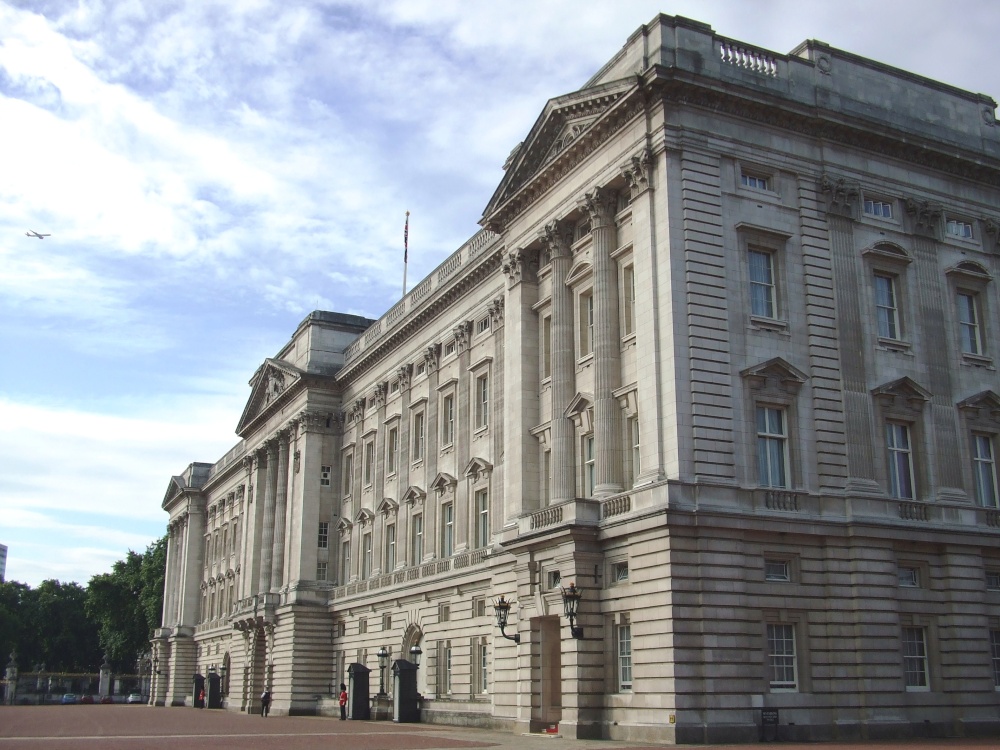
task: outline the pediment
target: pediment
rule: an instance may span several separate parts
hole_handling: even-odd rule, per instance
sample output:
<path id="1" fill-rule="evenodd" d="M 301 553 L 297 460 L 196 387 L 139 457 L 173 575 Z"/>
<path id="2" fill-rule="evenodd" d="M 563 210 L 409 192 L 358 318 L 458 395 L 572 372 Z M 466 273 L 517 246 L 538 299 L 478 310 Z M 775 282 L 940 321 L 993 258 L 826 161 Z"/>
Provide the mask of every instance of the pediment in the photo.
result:
<path id="1" fill-rule="evenodd" d="M 512 151 L 505 164 L 505 175 L 484 211 L 484 216 L 488 216 L 547 166 L 585 141 L 589 135 L 599 130 L 603 117 L 619 100 L 636 87 L 636 79 L 628 78 L 583 89 L 549 100 L 524 140 Z"/>
<path id="2" fill-rule="evenodd" d="M 592 271 L 592 265 L 586 261 L 579 261 L 572 266 L 565 279 L 566 286 L 571 286 L 575 284 L 579 281 L 590 276 Z"/>
<path id="3" fill-rule="evenodd" d="M 183 477 L 179 476 L 174 476 L 170 479 L 162 502 L 161 507 L 165 509 L 180 495 L 187 489 Z"/>
<path id="4" fill-rule="evenodd" d="M 361 526 L 366 526 L 374 520 L 375 514 L 369 509 L 363 508 L 358 511 L 355 517 L 355 523 Z"/>
<path id="5" fill-rule="evenodd" d="M 974 261 L 962 261 L 945 270 L 946 275 L 952 277 L 956 277 L 983 282 L 987 282 L 992 280 L 992 276 L 984 266 Z"/>
<path id="6" fill-rule="evenodd" d="M 441 471 L 430 484 L 430 489 L 434 490 L 440 493 L 447 491 L 450 487 L 454 487 L 457 483 L 456 478 L 449 474 Z"/>
<path id="7" fill-rule="evenodd" d="M 907 376 L 872 389 L 871 393 L 876 399 L 886 405 L 892 405 L 897 403 L 909 405 L 912 409 L 921 409 L 924 403 L 930 400 L 932 394 Z"/>
<path id="8" fill-rule="evenodd" d="M 1000 421 L 1000 396 L 992 390 L 986 390 L 969 397 L 959 402 L 956 406 L 962 411 L 973 418 L 979 417 L 992 421 Z"/>
<path id="9" fill-rule="evenodd" d="M 237 427 L 236 433 L 242 435 L 257 418 L 270 411 L 273 406 L 284 401 L 304 374 L 302 370 L 281 360 L 267 358 L 250 379 L 251 393 Z"/>
<path id="10" fill-rule="evenodd" d="M 593 395 L 588 393 L 578 392 L 573 398 L 568 406 L 564 411 L 564 417 L 571 419 L 579 434 L 587 434 L 593 431 Z"/>
<path id="11" fill-rule="evenodd" d="M 402 496 L 402 501 L 409 504 L 422 503 L 426 496 L 426 493 L 419 487 L 414 485 L 410 485 Z"/>
<path id="12" fill-rule="evenodd" d="M 338 532 L 342 535 L 349 534 L 353 528 L 353 523 L 349 520 L 345 518 L 342 518 L 337 525 Z"/>
<path id="13" fill-rule="evenodd" d="M 379 504 L 377 508 L 377 512 L 385 516 L 391 515 L 396 513 L 398 509 L 398 504 L 390 498 L 384 498 Z"/>
<path id="14" fill-rule="evenodd" d="M 749 381 L 754 389 L 760 390 L 770 387 L 779 390 L 795 392 L 805 383 L 808 378 L 806 374 L 780 357 L 776 357 L 761 363 L 745 369 L 741 371 L 741 376 Z"/>
<path id="15" fill-rule="evenodd" d="M 478 480 L 481 474 L 489 474 L 493 469 L 493 465 L 484 459 L 478 457 L 474 457 L 470 461 L 463 472 L 465 477 L 470 478 L 474 481 Z"/>

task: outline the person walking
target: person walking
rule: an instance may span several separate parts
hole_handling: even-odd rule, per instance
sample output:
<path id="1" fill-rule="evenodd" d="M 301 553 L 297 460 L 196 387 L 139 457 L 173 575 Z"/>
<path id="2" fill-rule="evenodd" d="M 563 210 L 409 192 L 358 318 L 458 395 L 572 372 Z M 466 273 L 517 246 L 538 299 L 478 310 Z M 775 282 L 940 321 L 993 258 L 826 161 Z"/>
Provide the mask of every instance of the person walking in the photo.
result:
<path id="1" fill-rule="evenodd" d="M 346 720 L 346 713 L 347 709 L 348 695 L 345 684 L 341 682 L 339 698 L 340 712 L 340 720 Z"/>
<path id="2" fill-rule="evenodd" d="M 261 713 L 262 717 L 267 717 L 269 713 L 269 708 L 271 701 L 271 695 L 269 690 L 265 689 L 261 696 Z"/>

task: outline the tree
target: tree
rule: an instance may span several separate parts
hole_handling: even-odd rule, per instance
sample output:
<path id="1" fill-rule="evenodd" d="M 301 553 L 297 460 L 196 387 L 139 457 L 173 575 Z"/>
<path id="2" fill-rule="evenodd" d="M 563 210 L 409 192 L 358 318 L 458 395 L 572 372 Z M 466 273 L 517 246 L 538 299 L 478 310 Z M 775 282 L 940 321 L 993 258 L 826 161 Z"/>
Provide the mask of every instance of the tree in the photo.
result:
<path id="1" fill-rule="evenodd" d="M 30 636 L 39 661 L 44 662 L 48 671 L 78 672 L 95 670 L 100 665 L 100 651 L 96 627 L 87 615 L 86 608 L 87 592 L 79 584 L 72 582 L 63 584 L 56 580 L 45 580 L 23 599 L 25 622 L 31 630 L 24 635 Z M 30 658 L 30 651 L 24 655 Z"/>
<path id="2" fill-rule="evenodd" d="M 29 599 L 32 595 L 31 589 L 25 584 L 14 581 L 0 582 L 0 655 L 6 664 L 7 656 L 16 649 L 18 663 L 23 670 L 26 665 L 35 665 L 40 659 L 31 625 L 27 620 L 29 606 Z"/>

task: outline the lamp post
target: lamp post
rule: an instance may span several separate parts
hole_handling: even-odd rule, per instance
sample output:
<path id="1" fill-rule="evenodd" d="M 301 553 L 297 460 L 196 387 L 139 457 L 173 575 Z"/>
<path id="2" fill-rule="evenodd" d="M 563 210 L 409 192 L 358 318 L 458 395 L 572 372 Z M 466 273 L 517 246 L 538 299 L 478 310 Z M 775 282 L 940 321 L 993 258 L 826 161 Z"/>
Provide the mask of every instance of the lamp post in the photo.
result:
<path id="1" fill-rule="evenodd" d="M 505 628 L 508 623 L 508 619 L 511 606 L 511 602 L 505 599 L 504 595 L 500 595 L 493 605 L 494 606 L 497 623 L 503 638 L 514 641 L 516 643 L 520 643 L 520 636 L 517 632 L 512 636 L 505 634 Z"/>
<path id="2" fill-rule="evenodd" d="M 418 645 L 414 645 L 409 650 L 410 660 L 418 669 L 419 667 L 422 653 L 422 649 Z"/>
<path id="3" fill-rule="evenodd" d="M 388 664 L 389 653 L 384 645 L 379 648 L 377 654 L 380 671 L 380 683 L 379 696 L 385 696 L 384 681 L 385 671 Z"/>
<path id="4" fill-rule="evenodd" d="M 583 627 L 577 627 L 575 623 L 578 613 L 578 606 L 582 595 L 579 589 L 577 589 L 574 582 L 571 582 L 568 588 L 563 588 L 562 593 L 566 617 L 569 619 L 572 638 L 583 639 Z"/>

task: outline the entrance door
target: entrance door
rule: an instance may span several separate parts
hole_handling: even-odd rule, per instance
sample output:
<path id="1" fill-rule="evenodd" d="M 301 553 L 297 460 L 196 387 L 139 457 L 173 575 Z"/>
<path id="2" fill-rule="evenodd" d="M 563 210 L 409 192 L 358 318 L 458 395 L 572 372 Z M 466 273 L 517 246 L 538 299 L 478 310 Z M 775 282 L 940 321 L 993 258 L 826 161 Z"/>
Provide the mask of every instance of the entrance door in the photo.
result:
<path id="1" fill-rule="evenodd" d="M 543 731 L 551 725 L 558 724 L 562 717 L 561 690 L 561 654 L 560 625 L 558 616 L 532 618 L 531 627 L 535 637 L 532 638 L 532 710 L 530 731 Z"/>

